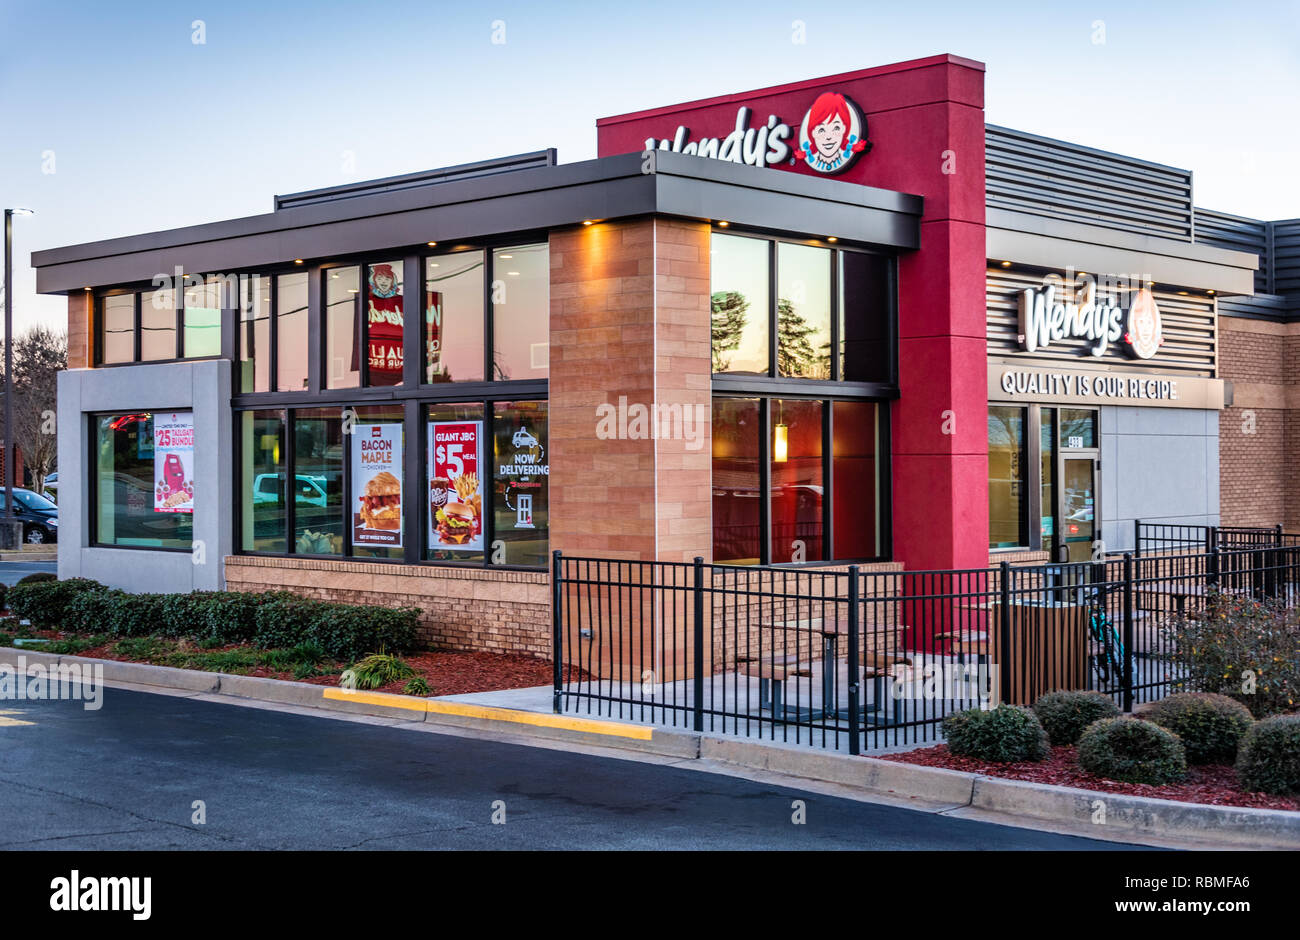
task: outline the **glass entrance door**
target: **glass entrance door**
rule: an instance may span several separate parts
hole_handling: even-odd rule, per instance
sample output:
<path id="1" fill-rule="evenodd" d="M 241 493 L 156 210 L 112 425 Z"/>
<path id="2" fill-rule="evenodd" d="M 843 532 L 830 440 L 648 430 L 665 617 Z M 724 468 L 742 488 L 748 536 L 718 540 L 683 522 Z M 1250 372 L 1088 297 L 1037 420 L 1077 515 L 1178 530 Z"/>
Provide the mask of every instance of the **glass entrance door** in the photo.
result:
<path id="1" fill-rule="evenodd" d="M 1073 455 L 1062 457 L 1061 464 L 1059 518 L 1059 557 L 1062 562 L 1085 562 L 1091 560 L 1093 543 L 1096 538 L 1096 477 L 1094 456 L 1077 456 Z"/>

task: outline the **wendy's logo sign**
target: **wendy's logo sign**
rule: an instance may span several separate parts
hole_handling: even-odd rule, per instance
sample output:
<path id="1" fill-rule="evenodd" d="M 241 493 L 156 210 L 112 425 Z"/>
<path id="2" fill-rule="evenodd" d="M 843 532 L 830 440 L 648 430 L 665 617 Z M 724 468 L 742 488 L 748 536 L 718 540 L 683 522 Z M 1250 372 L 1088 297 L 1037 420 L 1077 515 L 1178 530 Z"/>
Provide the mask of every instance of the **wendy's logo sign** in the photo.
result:
<path id="1" fill-rule="evenodd" d="M 742 106 L 737 109 L 734 123 L 723 136 L 691 138 L 691 129 L 680 124 L 671 138 L 645 138 L 645 149 L 671 151 L 759 167 L 793 167 L 802 162 L 819 173 L 838 174 L 848 169 L 858 157 L 872 149 L 866 137 L 866 120 L 857 106 L 843 94 L 826 92 L 817 97 L 804 116 L 795 142 L 795 129 L 775 114 L 769 114 L 765 122 L 755 125 L 751 123 L 754 113 L 750 107 Z"/>
<path id="2" fill-rule="evenodd" d="M 1164 340 L 1159 309 L 1150 290 L 1144 287 L 1137 291 L 1132 300 L 1128 313 L 1126 328 L 1123 339 L 1134 357 L 1142 359 L 1149 359 L 1155 356 Z"/>
<path id="3" fill-rule="evenodd" d="M 866 138 L 866 121 L 854 103 L 844 95 L 834 92 L 825 92 L 818 96 L 800 124 L 798 143 L 804 162 L 814 170 L 827 174 L 837 174 L 849 168 L 859 155 L 869 151 L 872 145 Z"/>

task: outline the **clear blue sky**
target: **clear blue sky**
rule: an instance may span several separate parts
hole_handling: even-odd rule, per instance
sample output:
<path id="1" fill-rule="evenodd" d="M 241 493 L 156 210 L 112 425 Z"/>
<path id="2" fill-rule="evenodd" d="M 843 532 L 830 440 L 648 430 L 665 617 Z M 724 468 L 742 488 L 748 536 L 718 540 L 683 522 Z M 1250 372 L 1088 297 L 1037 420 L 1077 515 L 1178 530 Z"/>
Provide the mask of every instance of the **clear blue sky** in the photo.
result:
<path id="1" fill-rule="evenodd" d="M 32 250 L 270 211 L 271 195 L 555 146 L 563 163 L 594 157 L 596 117 L 946 52 L 987 62 L 987 121 L 1194 170 L 1196 204 L 1260 218 L 1300 217 L 1300 1 L 1257 3 L 1118 3 L 820 2 L 612 2 L 366 3 L 194 0 L 187 2 L 0 2 L 0 206 L 32 206 L 39 214 L 16 220 L 16 328 L 40 319 L 63 325 L 64 300 L 36 297 L 28 259 Z M 203 19 L 206 43 L 193 44 L 191 23 Z M 505 44 L 493 44 L 493 20 L 505 21 Z M 806 23 L 806 43 L 791 42 L 795 20 Z"/>

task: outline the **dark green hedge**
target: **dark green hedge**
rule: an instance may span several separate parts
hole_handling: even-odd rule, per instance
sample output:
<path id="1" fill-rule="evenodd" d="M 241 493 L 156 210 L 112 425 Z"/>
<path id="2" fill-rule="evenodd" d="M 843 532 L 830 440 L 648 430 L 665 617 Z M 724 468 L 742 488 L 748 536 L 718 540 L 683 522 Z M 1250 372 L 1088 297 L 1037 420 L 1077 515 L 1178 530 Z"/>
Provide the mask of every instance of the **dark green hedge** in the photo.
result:
<path id="1" fill-rule="evenodd" d="M 1236 764 L 1237 773 L 1242 787 L 1246 790 L 1293 796 L 1300 795 L 1300 714 L 1273 716 L 1254 724 L 1242 740 Z"/>
<path id="2" fill-rule="evenodd" d="M 39 629 L 60 629 L 81 633 L 107 633 L 119 637 L 162 636 L 228 644 L 253 643 L 266 649 L 289 648 L 305 642 L 315 643 L 329 658 L 353 661 L 375 652 L 401 653 L 413 648 L 418 614 L 416 608 L 388 608 L 341 604 L 309 599 L 286 592 L 195 592 L 187 594 L 134 594 L 112 589 L 86 578 L 18 585 L 10 590 L 11 610 Z"/>
<path id="3" fill-rule="evenodd" d="M 1001 705 L 989 710 L 973 708 L 943 718 L 942 728 L 949 751 L 953 754 L 990 762 L 1010 762 L 1037 761 L 1045 759 L 1050 753 L 1048 737 L 1033 711 L 1019 706 Z"/>

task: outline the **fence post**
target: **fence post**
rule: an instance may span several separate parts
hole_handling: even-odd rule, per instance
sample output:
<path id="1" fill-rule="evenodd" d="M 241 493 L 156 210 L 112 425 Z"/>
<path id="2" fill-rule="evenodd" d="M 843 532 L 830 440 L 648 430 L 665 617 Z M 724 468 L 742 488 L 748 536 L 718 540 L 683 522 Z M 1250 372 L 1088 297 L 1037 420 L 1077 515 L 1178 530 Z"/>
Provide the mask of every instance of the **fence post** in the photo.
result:
<path id="1" fill-rule="evenodd" d="M 562 571 L 561 550 L 553 550 L 552 584 L 553 640 L 553 711 L 557 714 L 562 713 L 563 657 L 563 635 L 561 605 L 563 596 L 561 587 Z"/>
<path id="2" fill-rule="evenodd" d="M 1133 703 L 1133 555 L 1125 552 L 1123 569 L 1124 574 L 1123 609 L 1123 676 L 1122 680 L 1123 694 L 1123 711 L 1131 714 Z"/>
<path id="3" fill-rule="evenodd" d="M 1134 552 L 1137 556 L 1141 556 L 1141 529 L 1142 523 L 1140 519 L 1134 519 Z"/>
<path id="4" fill-rule="evenodd" d="M 1011 567 L 1008 561 L 1001 561 L 1000 566 L 1000 583 L 999 644 L 1000 648 L 999 663 L 1000 674 L 999 679 L 999 704 L 1008 704 L 1012 693 L 1011 671 L 1010 667 L 1011 657 L 1011 617 L 1010 608 L 1011 596 L 1010 587 Z"/>
<path id="5" fill-rule="evenodd" d="M 704 570 L 704 562 L 702 557 L 698 556 L 694 560 L 694 583 L 693 598 L 694 602 L 693 631 L 694 635 L 693 650 L 693 693 L 694 697 L 693 710 L 693 724 L 695 732 L 702 732 L 704 728 L 703 708 L 704 686 L 703 666 L 704 658 L 704 590 L 703 586 Z"/>
<path id="6" fill-rule="evenodd" d="M 850 730 L 849 751 L 851 755 L 858 755 L 860 751 L 860 726 L 858 669 L 860 664 L 858 631 L 859 627 L 859 568 L 851 565 L 848 570 L 849 577 L 848 594 L 848 668 L 849 672 L 848 693 L 849 726 Z M 877 702 L 877 707 L 884 709 L 884 702 Z"/>
<path id="7" fill-rule="evenodd" d="M 1220 581 L 1220 554 L 1217 542 L 1211 546 L 1209 553 L 1207 578 L 1209 587 L 1218 589 Z"/>

